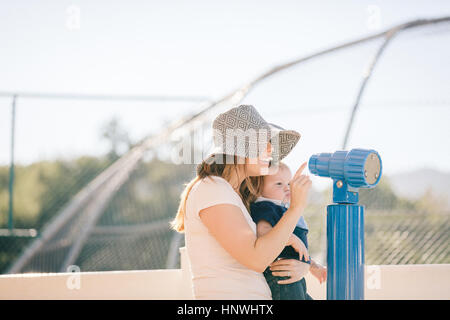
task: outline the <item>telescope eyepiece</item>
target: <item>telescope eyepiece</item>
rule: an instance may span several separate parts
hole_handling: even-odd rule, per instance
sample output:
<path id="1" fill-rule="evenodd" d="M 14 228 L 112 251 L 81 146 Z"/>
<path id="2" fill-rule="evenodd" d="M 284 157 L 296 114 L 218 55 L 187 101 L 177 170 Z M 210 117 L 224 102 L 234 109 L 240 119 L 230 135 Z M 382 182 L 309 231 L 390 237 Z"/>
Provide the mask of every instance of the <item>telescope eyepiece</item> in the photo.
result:
<path id="1" fill-rule="evenodd" d="M 347 151 L 337 151 L 334 153 L 323 153 L 312 155 L 309 160 L 308 165 L 309 169 L 312 174 L 324 177 L 329 177 L 335 180 L 340 180 L 345 183 L 354 188 L 372 188 L 379 182 L 382 172 L 382 164 L 381 159 L 377 151 L 370 149 L 362 149 L 358 148 Z"/>

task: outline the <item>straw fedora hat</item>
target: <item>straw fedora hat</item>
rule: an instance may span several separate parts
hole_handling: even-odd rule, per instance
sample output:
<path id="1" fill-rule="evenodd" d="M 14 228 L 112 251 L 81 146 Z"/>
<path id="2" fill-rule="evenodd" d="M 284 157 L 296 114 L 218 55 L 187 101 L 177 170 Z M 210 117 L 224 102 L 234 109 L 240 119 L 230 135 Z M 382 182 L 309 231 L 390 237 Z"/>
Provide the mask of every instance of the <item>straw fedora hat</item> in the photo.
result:
<path id="1" fill-rule="evenodd" d="M 272 146 L 272 162 L 277 163 L 287 156 L 300 139 L 301 134 L 293 130 L 286 130 L 279 126 L 266 122 L 253 105 L 241 105 L 218 115 L 213 122 L 213 146 L 207 156 L 210 162 L 214 155 L 222 154 L 233 156 L 235 155 L 242 158 L 256 158 L 260 155 L 261 151 L 266 150 L 268 141 Z"/>

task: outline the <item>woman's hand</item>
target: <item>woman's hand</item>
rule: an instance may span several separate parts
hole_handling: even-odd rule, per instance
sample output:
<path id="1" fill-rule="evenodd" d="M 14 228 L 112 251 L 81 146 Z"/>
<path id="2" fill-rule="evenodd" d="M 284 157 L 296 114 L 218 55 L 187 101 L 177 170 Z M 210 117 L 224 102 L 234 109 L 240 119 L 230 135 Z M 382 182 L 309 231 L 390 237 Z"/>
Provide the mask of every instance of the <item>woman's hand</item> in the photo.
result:
<path id="1" fill-rule="evenodd" d="M 304 162 L 297 171 L 292 179 L 289 184 L 290 188 L 291 197 L 290 206 L 292 208 L 298 208 L 303 211 L 306 206 L 307 199 L 310 188 L 312 183 L 309 176 L 301 174 L 308 162 Z"/>
<path id="2" fill-rule="evenodd" d="M 296 234 L 291 234 L 291 238 L 290 236 L 288 243 L 285 245 L 289 246 L 289 245 L 293 247 L 299 254 L 299 258 L 301 261 L 303 256 L 306 262 L 307 261 L 309 260 L 309 254 L 307 249 L 305 245 L 302 240 L 295 235 Z"/>
<path id="3" fill-rule="evenodd" d="M 288 284 L 296 282 L 300 280 L 305 276 L 305 272 L 304 267 L 305 263 L 300 261 L 296 259 L 280 259 L 270 264 L 270 269 L 274 276 L 286 277 L 286 276 L 291 278 L 284 280 L 279 280 L 277 284 Z"/>

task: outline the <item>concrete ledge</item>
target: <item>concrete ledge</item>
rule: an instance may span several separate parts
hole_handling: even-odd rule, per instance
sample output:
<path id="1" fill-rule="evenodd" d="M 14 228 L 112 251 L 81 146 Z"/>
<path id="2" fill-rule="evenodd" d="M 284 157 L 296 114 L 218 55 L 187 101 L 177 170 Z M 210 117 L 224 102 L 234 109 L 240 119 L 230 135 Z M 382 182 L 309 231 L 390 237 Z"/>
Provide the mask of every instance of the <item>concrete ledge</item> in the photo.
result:
<path id="1" fill-rule="evenodd" d="M 108 300 L 112 299 L 169 300 L 192 299 L 192 287 L 189 263 L 184 248 L 180 248 L 182 269 L 130 271 L 88 272 L 68 273 L 36 273 L 5 275 L 0 275 L 0 299 L 45 299 L 63 300 L 80 299 L 95 299 Z M 365 300 L 377 299 L 393 300 L 398 299 L 450 299 L 450 264 L 443 264 L 439 265 L 395 265 L 365 266 Z M 309 273 L 306 277 L 309 294 L 316 300 L 326 299 L 326 284 L 321 284 Z"/>
<path id="2" fill-rule="evenodd" d="M 185 289 L 182 284 L 188 282 L 183 280 L 183 273 L 181 269 L 173 270 L 129 271 L 93 272 L 67 273 L 51 273 L 29 274 L 5 275 L 0 276 L 0 299 L 63 299 L 67 300 L 76 299 L 187 299 Z"/>
<path id="3" fill-rule="evenodd" d="M 364 295 L 366 300 L 446 300 L 450 299 L 450 264 L 436 264 L 434 265 L 381 265 L 365 266 L 365 288 Z M 320 285 L 317 279 L 310 274 L 305 277 L 307 284 L 308 292 L 314 299 L 321 300 L 326 300 L 326 284 Z"/>

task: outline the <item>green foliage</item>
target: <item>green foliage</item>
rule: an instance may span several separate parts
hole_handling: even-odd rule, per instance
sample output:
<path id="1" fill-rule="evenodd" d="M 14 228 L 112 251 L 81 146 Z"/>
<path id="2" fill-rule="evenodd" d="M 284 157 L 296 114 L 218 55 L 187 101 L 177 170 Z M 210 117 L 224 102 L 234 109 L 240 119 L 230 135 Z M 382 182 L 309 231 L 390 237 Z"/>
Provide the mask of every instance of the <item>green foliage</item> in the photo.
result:
<path id="1" fill-rule="evenodd" d="M 366 233 L 367 261 L 373 263 L 426 263 L 430 261 L 438 263 L 448 262 L 450 258 L 446 252 L 440 252 L 442 246 L 431 245 L 445 241 L 444 235 L 448 233 L 448 220 L 435 216 L 445 211 L 444 201 L 434 196 L 430 190 L 421 198 L 414 201 L 397 196 L 391 186 L 388 177 L 383 177 L 375 189 L 360 189 L 360 203 L 366 207 Z M 40 231 L 80 190 L 111 164 L 113 159 L 109 156 L 98 158 L 84 156 L 71 160 L 44 161 L 25 166 L 15 166 L 16 176 L 14 194 L 14 227 L 19 228 L 34 228 Z M 141 225 L 157 221 L 168 220 L 175 216 L 184 185 L 195 176 L 195 165 L 177 165 L 153 157 L 149 162 L 141 161 L 124 185 L 120 187 L 109 202 L 97 225 L 106 226 Z M 119 239 L 98 237 L 84 247 L 76 263 L 86 270 L 151 269 L 164 268 L 166 256 L 173 233 L 167 228 L 156 233 L 126 236 Z M 310 227 L 309 239 L 312 255 L 322 249 L 326 206 L 331 200 L 331 188 L 323 192 L 322 201 L 311 204 L 304 213 Z M 30 238 L 12 238 L 0 237 L 0 274 L 17 257 L 29 242 Z M 4 165 L 0 170 L 0 224 L 3 228 L 7 226 L 9 168 Z M 428 237 L 429 246 L 436 249 L 425 254 L 418 249 L 421 237 Z M 422 226 L 426 222 L 428 233 L 424 234 Z M 403 248 L 401 252 L 392 249 L 396 247 Z M 433 233 L 434 229 L 441 233 Z"/>
<path id="2" fill-rule="evenodd" d="M 450 263 L 450 254 L 447 248 L 450 228 L 450 217 L 447 204 L 444 198 L 436 196 L 430 188 L 420 199 L 412 200 L 398 196 L 392 188 L 388 176 L 383 176 L 376 188 L 359 190 L 359 203 L 365 206 L 365 254 L 366 264 L 415 264 Z M 315 214 L 307 217 L 307 221 L 315 223 L 315 228 L 311 228 L 311 235 L 315 237 L 311 244 L 311 254 L 318 253 L 322 249 L 319 242 L 321 238 L 317 236 L 318 229 L 323 234 L 326 228 L 325 222 L 322 218 L 327 209 L 323 208 Z M 331 203 L 332 195 L 332 188 L 327 188 L 321 195 Z"/>
<path id="3" fill-rule="evenodd" d="M 111 157 L 97 158 L 84 156 L 70 161 L 44 161 L 25 166 L 16 166 L 15 170 L 14 199 L 14 228 L 34 228 L 40 231 L 80 190 L 111 164 Z M 98 222 L 99 225 L 133 225 L 152 222 L 157 220 L 173 218 L 177 210 L 180 195 L 185 183 L 192 179 L 195 171 L 193 165 L 177 165 L 154 158 L 149 162 L 140 162 L 127 181 L 117 192 L 113 197 Z M 24 246 L 28 241 L 22 238 L 12 238 L 0 237 L 0 272 L 5 269 L 15 256 L 19 255 Z M 0 167 L 0 175 L 1 187 L 0 191 L 1 211 L 6 213 L 8 209 L 8 197 L 9 167 Z M 7 227 L 7 215 L 3 214 L 0 219 L 2 228 Z M 170 242 L 170 231 L 166 234 L 159 236 L 160 242 L 164 239 Z M 94 246 L 97 250 L 105 250 L 108 246 Z M 93 252 L 88 255 L 91 262 Z"/>
<path id="4" fill-rule="evenodd" d="M 444 196 L 438 196 L 434 194 L 431 187 L 426 190 L 426 192 L 418 200 L 414 202 L 415 207 L 420 211 L 427 214 L 437 213 L 441 213 L 448 210 L 445 209 L 448 208 L 448 204 Z"/>
<path id="5" fill-rule="evenodd" d="M 113 117 L 110 121 L 103 126 L 101 130 L 101 137 L 105 139 L 109 142 L 110 146 L 110 150 L 106 157 L 110 160 L 113 161 L 119 158 L 121 153 L 119 150 L 120 148 L 125 149 L 124 152 L 128 151 L 131 147 L 133 145 L 126 130 L 121 124 L 119 118 Z"/>
<path id="6" fill-rule="evenodd" d="M 62 209 L 74 195 L 108 166 L 110 162 L 104 159 L 84 156 L 72 161 L 64 161 L 60 160 L 39 162 L 26 166 L 15 166 L 14 192 L 13 203 L 13 222 L 14 228 L 33 228 L 39 230 Z M 11 262 L 11 258 L 19 254 L 29 239 L 0 237 L 0 271 L 6 268 L 7 264 Z M 8 224 L 9 196 L 8 186 L 9 182 L 9 167 L 3 166 L 0 170 L 0 213 L 0 228 L 6 228 Z"/>
<path id="7" fill-rule="evenodd" d="M 39 229 L 59 210 L 66 204 L 68 200 L 105 168 L 109 165 L 110 161 L 89 157 L 81 157 L 72 161 L 63 161 L 59 160 L 51 161 L 43 161 L 32 164 L 28 166 L 15 166 L 15 172 L 13 206 L 13 216 L 14 227 L 19 228 L 34 228 Z M 8 188 L 9 178 L 9 167 L 0 167 L 0 180 L 2 183 L 0 186 L 0 211 L 5 213 L 9 210 L 8 205 L 9 193 Z M 3 213 L 0 217 L 0 227 L 7 227 L 7 215 Z M 5 179 L 8 183 L 4 183 Z"/>
<path id="8" fill-rule="evenodd" d="M 365 212 L 365 256 L 366 264 L 371 264 L 375 265 L 384 264 L 427 264 L 450 263 L 450 252 L 448 249 L 448 244 L 450 232 L 450 216 L 446 214 L 439 214 L 427 212 L 422 213 L 416 212 L 413 214 L 403 211 L 381 211 L 374 210 Z"/>
<path id="9" fill-rule="evenodd" d="M 103 214 L 98 224 L 101 225 L 123 225 L 143 223 L 174 217 L 178 207 L 180 195 L 185 184 L 194 177 L 194 165 L 177 165 L 154 158 L 149 162 L 141 162 L 124 185 L 119 190 L 114 197 Z"/>
<path id="10" fill-rule="evenodd" d="M 382 176 L 379 183 L 375 188 L 369 189 L 363 189 L 363 188 L 359 190 L 359 200 L 360 204 L 364 205 L 368 209 L 383 209 L 388 210 L 397 208 L 401 205 L 402 206 L 407 205 L 407 202 L 402 203 L 393 190 L 389 182 L 388 177 Z"/>
<path id="11" fill-rule="evenodd" d="M 194 177 L 194 165 L 177 165 L 154 158 L 149 162 L 140 162 L 127 181 L 112 198 L 97 224 L 99 226 L 140 226 L 159 221 L 167 221 L 166 226 L 159 230 L 135 235 L 131 234 L 121 237 L 95 236 L 86 244 L 76 262 L 84 270 L 98 270 L 159 269 L 165 268 L 166 259 L 173 233 L 169 228 L 168 221 L 174 217 L 177 211 L 181 192 L 185 184 Z"/>
<path id="12" fill-rule="evenodd" d="M 377 186 L 371 189 L 359 189 L 359 203 L 365 206 L 369 210 L 397 211 L 408 212 L 408 214 L 433 214 L 446 212 L 448 207 L 444 198 L 436 196 L 430 188 L 420 199 L 413 200 L 398 196 L 392 188 L 388 176 L 383 176 Z"/>

